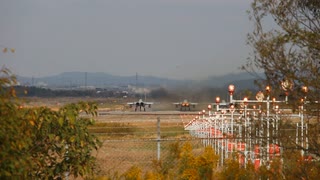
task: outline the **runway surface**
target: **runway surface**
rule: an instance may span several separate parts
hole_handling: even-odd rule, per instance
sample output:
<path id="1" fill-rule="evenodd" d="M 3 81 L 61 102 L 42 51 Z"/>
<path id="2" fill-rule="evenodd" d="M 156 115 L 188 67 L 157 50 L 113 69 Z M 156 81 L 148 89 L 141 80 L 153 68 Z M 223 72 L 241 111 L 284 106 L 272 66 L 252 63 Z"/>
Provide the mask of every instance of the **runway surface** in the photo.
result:
<path id="1" fill-rule="evenodd" d="M 198 112 L 192 111 L 135 111 L 110 111 L 98 110 L 98 116 L 111 115 L 187 115 L 185 114 L 192 115 L 198 115 Z"/>
<path id="2" fill-rule="evenodd" d="M 94 118 L 98 123 L 115 123 L 113 122 L 122 123 L 128 123 L 133 124 L 131 123 L 137 124 L 141 123 L 145 124 L 145 123 L 149 124 L 150 123 L 154 124 L 156 123 L 159 118 L 161 122 L 161 123 L 170 124 L 175 123 L 173 124 L 184 126 L 196 116 L 198 115 L 198 112 L 192 111 L 145 111 L 147 112 L 141 111 L 142 112 L 138 111 L 137 112 L 133 111 L 112 111 L 98 110 L 98 116 Z"/>

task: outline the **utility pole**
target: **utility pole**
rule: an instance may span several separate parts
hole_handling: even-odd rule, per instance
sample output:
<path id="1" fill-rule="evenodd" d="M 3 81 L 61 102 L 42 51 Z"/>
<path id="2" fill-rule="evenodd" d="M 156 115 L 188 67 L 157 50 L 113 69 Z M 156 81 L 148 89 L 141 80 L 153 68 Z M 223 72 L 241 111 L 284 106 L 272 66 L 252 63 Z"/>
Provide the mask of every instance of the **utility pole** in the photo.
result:
<path id="1" fill-rule="evenodd" d="M 136 84 L 135 85 L 137 89 L 138 81 L 138 73 L 136 71 Z"/>
<path id="2" fill-rule="evenodd" d="M 87 72 L 85 72 L 85 89 L 87 89 Z"/>

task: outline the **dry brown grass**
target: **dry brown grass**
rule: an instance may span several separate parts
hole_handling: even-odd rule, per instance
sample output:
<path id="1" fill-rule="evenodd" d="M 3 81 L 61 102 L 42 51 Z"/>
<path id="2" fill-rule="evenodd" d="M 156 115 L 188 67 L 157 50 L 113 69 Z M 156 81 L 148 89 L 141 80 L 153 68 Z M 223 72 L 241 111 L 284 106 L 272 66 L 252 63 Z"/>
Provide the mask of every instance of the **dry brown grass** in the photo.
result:
<path id="1" fill-rule="evenodd" d="M 123 173 L 131 167 L 135 165 L 141 168 L 145 171 L 152 167 L 152 161 L 157 159 L 157 119 L 160 118 L 161 139 L 166 139 L 169 141 L 161 141 L 161 150 L 160 152 L 161 158 L 164 158 L 169 151 L 169 144 L 176 142 L 172 139 L 190 138 L 188 132 L 183 130 L 183 119 L 179 114 L 171 115 L 140 115 L 142 114 L 132 115 L 120 114 L 116 115 L 111 115 L 99 116 L 97 120 L 97 126 L 100 123 L 106 123 L 105 128 L 108 123 L 121 123 L 134 129 L 134 133 L 129 133 L 123 136 L 113 136 L 109 134 L 99 134 L 104 145 L 95 153 L 97 158 L 100 170 L 100 175 L 109 175 L 117 172 L 121 174 Z"/>

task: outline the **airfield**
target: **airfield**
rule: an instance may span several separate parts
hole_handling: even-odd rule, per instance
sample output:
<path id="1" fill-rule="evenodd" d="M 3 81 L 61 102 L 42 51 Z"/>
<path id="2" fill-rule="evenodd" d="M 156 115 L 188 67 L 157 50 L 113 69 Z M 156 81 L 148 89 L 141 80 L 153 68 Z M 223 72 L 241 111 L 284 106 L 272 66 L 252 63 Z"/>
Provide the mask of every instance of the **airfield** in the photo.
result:
<path id="1" fill-rule="evenodd" d="M 182 128 L 191 120 L 195 117 L 199 115 L 200 109 L 208 106 L 204 103 L 202 108 L 200 104 L 199 106 L 191 109 L 192 110 L 181 110 L 171 103 L 167 102 L 160 102 L 162 103 L 157 102 L 149 108 L 150 107 L 146 107 L 145 110 L 142 107 L 141 112 L 139 108 L 135 111 L 135 107 L 129 107 L 122 103 L 122 107 L 118 109 L 102 108 L 98 108 L 98 114 L 96 118 L 97 123 L 105 123 L 109 122 L 114 123 L 114 122 L 121 123 L 130 123 L 131 125 L 142 126 L 152 125 L 156 125 L 158 119 L 160 120 L 162 127 L 165 123 L 166 126 L 179 126 Z"/>
<path id="2" fill-rule="evenodd" d="M 208 103 L 200 103 L 194 108 L 189 111 L 185 110 L 180 111 L 173 103 L 174 101 L 171 102 L 167 100 L 163 102 L 157 100 L 150 108 L 146 106 L 145 111 L 139 109 L 135 112 L 135 107 L 130 107 L 125 103 L 136 99 L 110 98 L 74 98 L 70 97 L 60 98 L 45 98 L 34 97 L 23 99 L 22 103 L 24 107 L 39 107 L 44 106 L 49 108 L 53 110 L 57 110 L 65 105 L 72 103 L 76 103 L 81 101 L 90 102 L 94 102 L 98 105 L 97 116 L 93 118 L 98 122 L 116 122 L 153 121 L 159 117 L 159 118 L 168 120 L 173 123 L 186 123 L 199 114 L 200 111 L 207 108 Z"/>
<path id="3" fill-rule="evenodd" d="M 96 157 L 99 170 L 99 175 L 104 176 L 116 173 L 123 173 L 133 166 L 137 166 L 144 170 L 149 170 L 153 166 L 152 162 L 158 157 L 157 145 L 161 142 L 161 159 L 166 158 L 169 153 L 171 144 L 176 142 L 183 143 L 187 142 L 192 144 L 195 152 L 201 152 L 203 149 L 203 143 L 201 138 L 194 138 L 188 130 L 188 123 L 196 117 L 203 110 L 207 110 L 207 105 L 213 103 L 201 102 L 194 108 L 191 108 L 191 111 L 181 111 L 175 107 L 173 103 L 169 101 L 157 101 L 149 108 L 135 111 L 135 106 L 131 107 L 127 105 L 128 100 L 120 98 L 119 99 L 97 98 L 99 99 L 87 98 L 29 98 L 24 100 L 23 106 L 34 107 L 45 106 L 57 110 L 67 104 L 81 101 L 96 102 L 97 106 L 97 116 L 92 117 L 96 123 L 89 127 L 89 132 L 99 137 L 103 145 L 98 150 L 93 152 L 94 156 Z M 300 118 L 297 117 L 289 119 L 294 123 L 299 123 Z M 93 116 L 82 113 L 80 115 L 84 117 L 91 117 Z"/>

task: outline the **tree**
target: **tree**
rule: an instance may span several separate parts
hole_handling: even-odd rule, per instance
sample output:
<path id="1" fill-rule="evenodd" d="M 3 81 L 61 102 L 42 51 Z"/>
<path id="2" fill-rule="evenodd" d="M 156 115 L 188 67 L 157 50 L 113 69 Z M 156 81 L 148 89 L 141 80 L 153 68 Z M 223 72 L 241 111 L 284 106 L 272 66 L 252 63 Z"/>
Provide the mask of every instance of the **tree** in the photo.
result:
<path id="1" fill-rule="evenodd" d="M 95 159 L 92 154 L 92 150 L 97 149 L 101 144 L 98 138 L 88 132 L 88 126 L 93 124 L 92 116 L 96 115 L 97 106 L 92 103 L 87 103 L 81 102 L 77 104 L 70 104 L 63 107 L 56 112 L 46 107 L 34 108 L 25 108 L 21 106 L 20 100 L 15 94 L 13 86 L 17 81 L 7 68 L 0 69 L 0 128 L 0 177 L 4 177 L 13 176 L 24 179 L 33 178 L 44 178 L 46 179 L 61 178 L 69 174 L 75 176 L 89 177 L 93 175 L 95 164 Z M 90 116 L 90 118 L 80 116 L 81 112 Z"/>
<path id="2" fill-rule="evenodd" d="M 252 4 L 252 11 L 249 18 L 254 22 L 254 29 L 252 33 L 248 35 L 248 42 L 253 48 L 253 52 L 252 56 L 243 68 L 250 71 L 263 70 L 266 76 L 268 84 L 279 88 L 279 83 L 284 79 L 288 79 L 294 81 L 296 85 L 295 87 L 299 88 L 303 85 L 307 86 L 312 90 L 309 95 L 309 98 L 319 99 L 319 94 L 320 84 L 318 83 L 320 78 L 320 2 L 317 0 L 255 0 Z M 275 27 L 270 30 L 270 26 Z"/>
<path id="3" fill-rule="evenodd" d="M 217 172 L 218 179 L 225 180 L 244 179 L 260 179 L 258 178 L 260 177 L 256 176 L 253 164 L 249 161 L 248 162 L 246 165 L 246 167 L 242 166 L 239 162 L 239 158 L 240 154 L 234 153 L 233 153 L 231 157 L 227 159 L 226 160 L 226 161 L 220 172 Z"/>
<path id="4" fill-rule="evenodd" d="M 309 132 L 310 147 L 308 151 L 320 157 L 319 145 L 320 105 L 320 25 L 320 1 L 316 0 L 253 0 L 250 17 L 254 24 L 254 31 L 248 35 L 248 44 L 253 47 L 253 52 L 248 60 L 247 64 L 242 68 L 250 72 L 258 72 L 262 70 L 266 76 L 266 81 L 260 82 L 260 84 L 273 86 L 275 92 L 279 94 L 281 90 L 280 83 L 286 80 L 294 83 L 293 88 L 286 89 L 291 96 L 293 107 L 296 108 L 301 98 L 306 97 L 303 102 L 309 102 L 306 106 L 313 110 L 314 114 L 308 113 L 317 117 L 317 123 L 309 125 L 310 133 Z M 301 86 L 307 86 L 309 90 L 307 95 L 301 90 Z"/>
<path id="5" fill-rule="evenodd" d="M 191 143 L 187 142 L 182 145 L 178 142 L 171 144 L 169 154 L 164 160 L 159 162 L 155 162 L 155 166 L 153 167 L 154 171 L 149 173 L 149 176 L 156 177 L 153 179 L 182 179 L 180 180 L 187 179 L 212 179 L 214 175 L 214 171 L 217 166 L 220 157 L 216 155 L 213 148 L 210 146 L 205 147 L 201 153 L 197 157 L 194 153 L 193 147 Z"/>

